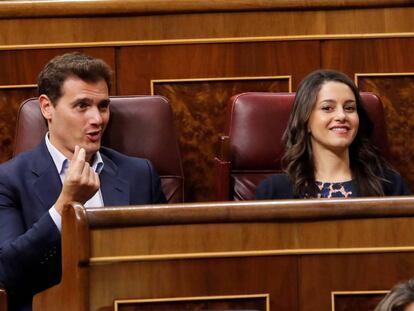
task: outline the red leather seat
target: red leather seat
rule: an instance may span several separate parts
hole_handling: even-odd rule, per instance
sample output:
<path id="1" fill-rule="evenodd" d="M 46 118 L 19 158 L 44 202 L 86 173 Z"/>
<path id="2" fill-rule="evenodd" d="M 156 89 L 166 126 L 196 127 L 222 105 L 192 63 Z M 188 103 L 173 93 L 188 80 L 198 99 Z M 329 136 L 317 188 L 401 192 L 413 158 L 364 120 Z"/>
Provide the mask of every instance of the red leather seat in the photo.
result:
<path id="1" fill-rule="evenodd" d="M 184 201 L 184 180 L 181 160 L 174 128 L 172 111 L 167 99 L 161 96 L 112 96 L 110 105 L 111 117 L 103 138 L 103 145 L 114 149 L 130 156 L 148 158 L 153 164 L 160 176 L 163 190 L 169 203 L 178 203 Z M 37 98 L 27 99 L 22 103 L 18 113 L 14 149 L 14 155 L 33 148 L 42 140 L 47 130 L 46 122 L 41 114 Z"/>
<path id="2" fill-rule="evenodd" d="M 251 200 L 255 198 L 255 190 L 257 185 L 268 176 L 282 171 L 280 161 L 284 151 L 281 139 L 286 127 L 293 104 L 295 93 L 275 93 L 251 92 L 235 95 L 229 101 L 227 109 L 225 135 L 221 137 L 221 148 L 220 155 L 215 158 L 216 181 L 215 190 L 217 200 Z M 381 101 L 375 94 L 363 92 L 361 94 L 366 110 L 375 124 L 373 136 L 373 141 L 383 152 L 387 156 L 387 141 L 383 107 Z"/>

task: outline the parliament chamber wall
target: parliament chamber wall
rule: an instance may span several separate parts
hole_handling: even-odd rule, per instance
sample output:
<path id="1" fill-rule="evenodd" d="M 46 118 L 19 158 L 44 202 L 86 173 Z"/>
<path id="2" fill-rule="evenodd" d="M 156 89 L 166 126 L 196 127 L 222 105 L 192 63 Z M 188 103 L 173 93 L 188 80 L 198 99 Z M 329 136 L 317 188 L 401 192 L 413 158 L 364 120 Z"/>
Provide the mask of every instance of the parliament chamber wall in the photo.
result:
<path id="1" fill-rule="evenodd" d="M 154 2 L 143 0 L 115 1 L 0 1 L 0 163 L 11 158 L 17 110 L 22 100 L 36 95 L 36 76 L 51 57 L 70 51 L 80 51 L 104 59 L 114 69 L 114 85 L 112 95 L 160 94 L 168 98 L 173 108 L 185 174 L 186 202 L 213 200 L 213 159 L 218 147 L 218 137 L 223 130 L 227 99 L 234 94 L 247 91 L 295 91 L 298 84 L 310 71 L 320 68 L 328 68 L 343 71 L 356 81 L 362 91 L 372 91 L 380 96 L 384 105 L 391 153 L 391 161 L 414 190 L 414 147 L 412 135 L 414 128 L 414 4 L 407 0 L 351 0 L 347 1 L 331 0 L 306 1 L 302 0 L 266 1 L 251 0 L 217 1 L 210 0 L 186 1 L 162 0 Z"/>

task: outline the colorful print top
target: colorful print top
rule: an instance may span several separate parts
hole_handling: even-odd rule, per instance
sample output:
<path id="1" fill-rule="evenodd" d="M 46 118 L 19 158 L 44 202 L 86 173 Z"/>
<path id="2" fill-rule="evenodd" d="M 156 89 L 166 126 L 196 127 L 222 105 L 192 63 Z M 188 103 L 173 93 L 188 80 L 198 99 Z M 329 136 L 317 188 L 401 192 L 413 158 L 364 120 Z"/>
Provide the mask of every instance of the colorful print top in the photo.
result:
<path id="1" fill-rule="evenodd" d="M 320 193 L 318 194 L 318 198 L 330 198 L 345 197 L 345 198 L 349 197 L 353 197 L 353 192 L 352 181 L 338 182 L 331 183 L 329 182 L 324 182 L 316 181 L 316 183 L 319 189 L 320 189 Z"/>

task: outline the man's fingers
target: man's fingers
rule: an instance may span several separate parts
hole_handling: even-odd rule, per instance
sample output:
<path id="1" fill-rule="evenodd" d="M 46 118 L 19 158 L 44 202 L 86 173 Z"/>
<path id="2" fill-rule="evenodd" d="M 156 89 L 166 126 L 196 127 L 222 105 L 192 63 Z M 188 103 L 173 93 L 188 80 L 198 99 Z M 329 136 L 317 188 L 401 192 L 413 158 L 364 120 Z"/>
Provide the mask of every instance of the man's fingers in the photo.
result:
<path id="1" fill-rule="evenodd" d="M 79 148 L 75 158 L 75 154 L 70 164 L 68 170 L 68 174 L 72 175 L 73 174 L 75 175 L 73 176 L 81 175 L 84 169 L 85 165 L 85 152 L 84 148 Z M 76 148 L 75 146 L 75 150 L 76 152 Z"/>
<path id="2" fill-rule="evenodd" d="M 81 181 L 86 184 L 89 179 L 90 172 L 91 170 L 90 166 L 88 162 L 84 162 L 84 164 L 81 174 Z"/>
<path id="3" fill-rule="evenodd" d="M 84 162 L 86 154 L 86 153 L 84 148 L 80 148 L 79 150 L 79 154 L 78 152 L 76 159 L 83 160 Z"/>
<path id="4" fill-rule="evenodd" d="M 76 145 L 74 151 L 74 153 L 71 160 L 73 161 L 74 160 L 77 158 L 80 148 L 79 145 Z"/>

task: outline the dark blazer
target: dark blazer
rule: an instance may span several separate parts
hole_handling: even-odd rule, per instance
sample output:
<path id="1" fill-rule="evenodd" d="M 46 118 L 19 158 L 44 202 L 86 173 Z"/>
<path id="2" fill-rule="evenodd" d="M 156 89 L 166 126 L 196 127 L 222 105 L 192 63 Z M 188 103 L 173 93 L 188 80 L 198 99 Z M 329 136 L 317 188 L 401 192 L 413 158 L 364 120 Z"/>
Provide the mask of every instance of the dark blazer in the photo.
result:
<path id="1" fill-rule="evenodd" d="M 269 177 L 259 184 L 256 190 L 256 199 L 261 200 L 284 199 L 294 199 L 300 197 L 293 195 L 293 187 L 287 175 L 285 174 L 276 174 Z M 387 181 L 383 181 L 383 187 L 385 196 L 410 195 L 410 190 L 406 185 L 400 174 L 395 171 L 391 170 L 386 170 L 384 176 Z M 354 195 L 358 198 L 358 192 Z M 353 188 L 356 189 L 355 185 Z"/>
<path id="2" fill-rule="evenodd" d="M 21 154 L 0 166 L 0 283 L 3 283 L 7 291 L 11 310 L 31 310 L 32 295 L 58 283 L 61 277 L 61 250 L 60 233 L 50 216 L 48 211 L 58 198 L 62 187 L 61 181 L 55 165 L 43 140 L 35 149 Z M 101 191 L 105 206 L 165 203 L 166 199 L 161 189 L 159 177 L 148 160 L 125 156 L 113 150 L 102 147 L 100 151 L 105 165 L 100 175 Z"/>

